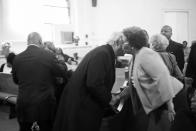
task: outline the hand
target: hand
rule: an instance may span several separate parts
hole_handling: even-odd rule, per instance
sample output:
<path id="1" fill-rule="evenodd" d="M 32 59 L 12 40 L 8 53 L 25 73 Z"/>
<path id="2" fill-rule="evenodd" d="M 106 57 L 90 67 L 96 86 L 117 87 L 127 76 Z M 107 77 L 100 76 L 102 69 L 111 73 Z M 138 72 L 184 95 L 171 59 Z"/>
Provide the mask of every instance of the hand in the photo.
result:
<path id="1" fill-rule="evenodd" d="M 118 95 L 112 95 L 112 98 L 109 104 L 112 106 L 116 105 L 120 100 L 120 96 Z"/>
<path id="2" fill-rule="evenodd" d="M 171 123 L 174 119 L 175 117 L 175 113 L 176 114 L 174 109 L 174 105 L 172 101 L 170 101 L 167 103 L 168 107 L 168 118 Z"/>
<path id="3" fill-rule="evenodd" d="M 175 115 L 175 111 L 173 112 L 174 111 L 170 112 L 172 111 L 168 111 L 168 118 L 170 122 L 174 121 Z"/>
<path id="4" fill-rule="evenodd" d="M 193 79 L 189 77 L 185 77 L 184 79 L 185 83 L 185 88 L 187 89 L 191 87 L 193 82 Z"/>

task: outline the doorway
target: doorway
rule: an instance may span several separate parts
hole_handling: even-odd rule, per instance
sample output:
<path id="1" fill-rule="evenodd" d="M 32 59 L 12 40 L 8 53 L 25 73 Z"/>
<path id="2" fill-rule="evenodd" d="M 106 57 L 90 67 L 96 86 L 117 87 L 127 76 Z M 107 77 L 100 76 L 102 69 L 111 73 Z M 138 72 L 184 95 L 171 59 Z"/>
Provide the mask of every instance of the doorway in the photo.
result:
<path id="1" fill-rule="evenodd" d="M 183 42 L 181 41 L 188 41 L 186 42 L 190 43 L 189 40 L 189 12 L 187 11 L 165 11 L 164 14 L 164 25 L 168 25 L 172 27 L 173 34 L 172 37 L 173 40 L 178 42 L 181 43 Z"/>

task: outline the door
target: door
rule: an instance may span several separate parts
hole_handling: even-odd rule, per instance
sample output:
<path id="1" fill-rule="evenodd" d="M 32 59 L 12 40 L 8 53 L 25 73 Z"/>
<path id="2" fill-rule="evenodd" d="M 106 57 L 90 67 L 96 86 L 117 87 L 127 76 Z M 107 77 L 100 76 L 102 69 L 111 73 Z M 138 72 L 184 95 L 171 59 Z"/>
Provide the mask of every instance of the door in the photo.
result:
<path id="1" fill-rule="evenodd" d="M 189 23 L 188 25 L 189 19 L 189 12 L 187 11 L 165 11 L 164 14 L 164 24 L 167 25 L 171 26 L 172 28 L 173 33 L 172 38 L 173 40 L 178 42 L 181 43 L 183 42 L 181 41 L 188 41 L 186 42 L 190 43 L 189 40 Z"/>

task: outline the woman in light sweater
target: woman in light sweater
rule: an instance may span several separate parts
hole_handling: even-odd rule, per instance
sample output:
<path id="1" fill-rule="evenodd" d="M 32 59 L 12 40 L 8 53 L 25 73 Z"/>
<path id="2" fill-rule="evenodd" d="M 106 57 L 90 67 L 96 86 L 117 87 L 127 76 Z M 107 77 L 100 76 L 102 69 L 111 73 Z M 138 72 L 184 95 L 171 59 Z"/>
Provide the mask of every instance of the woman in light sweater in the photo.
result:
<path id="1" fill-rule="evenodd" d="M 135 123 L 139 117 L 141 112 L 148 117 L 148 121 L 145 122 L 141 119 L 137 121 L 141 124 L 134 123 L 139 127 L 135 130 L 142 131 L 148 131 L 146 130 L 152 131 L 156 130 L 157 131 L 168 131 L 170 127 L 170 121 L 174 120 L 175 111 L 174 110 L 174 106 L 172 100 L 175 94 L 172 88 L 172 83 L 170 78 L 170 74 L 166 66 L 158 53 L 147 47 L 148 43 L 148 37 L 146 36 L 146 32 L 142 29 L 138 27 L 131 27 L 123 30 L 123 34 L 125 35 L 125 39 L 128 43 L 134 50 L 134 60 L 130 66 L 129 74 L 129 86 L 122 91 L 118 96 L 113 97 L 113 101 L 111 101 L 111 105 L 115 104 L 115 102 L 126 97 L 131 96 L 133 112 L 135 116 Z M 162 117 L 164 117 L 165 121 L 161 121 Z"/>

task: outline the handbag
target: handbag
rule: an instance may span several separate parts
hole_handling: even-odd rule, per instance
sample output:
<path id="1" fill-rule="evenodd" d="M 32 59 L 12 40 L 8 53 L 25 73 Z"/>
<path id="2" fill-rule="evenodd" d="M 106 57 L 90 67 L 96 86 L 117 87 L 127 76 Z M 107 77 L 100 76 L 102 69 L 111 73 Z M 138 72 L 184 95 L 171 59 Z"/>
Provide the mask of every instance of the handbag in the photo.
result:
<path id="1" fill-rule="evenodd" d="M 173 71 L 172 76 L 173 76 L 178 79 L 181 80 L 185 79 L 184 78 L 184 77 L 180 69 L 177 64 L 176 60 L 172 57 L 170 53 L 168 53 L 168 56 L 173 68 Z"/>
<path id="2" fill-rule="evenodd" d="M 183 84 L 183 83 L 174 77 L 173 76 L 169 76 L 171 77 L 172 85 L 173 89 L 172 87 L 173 91 L 173 95 L 175 96 L 182 90 L 184 85 Z"/>
<path id="3" fill-rule="evenodd" d="M 131 92 L 130 93 L 132 105 L 133 114 L 135 114 L 135 116 L 140 109 L 141 111 L 141 108 L 143 108 L 138 95 L 136 90 L 134 86 L 133 85 L 132 83 L 131 88 Z"/>

